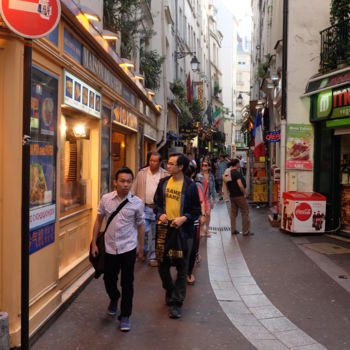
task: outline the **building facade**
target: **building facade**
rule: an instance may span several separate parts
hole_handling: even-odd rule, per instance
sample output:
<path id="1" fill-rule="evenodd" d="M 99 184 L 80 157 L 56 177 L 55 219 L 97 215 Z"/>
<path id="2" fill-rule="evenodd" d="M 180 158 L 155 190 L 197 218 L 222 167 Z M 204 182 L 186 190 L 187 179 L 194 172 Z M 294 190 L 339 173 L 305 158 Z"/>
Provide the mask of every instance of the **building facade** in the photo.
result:
<path id="1" fill-rule="evenodd" d="M 133 79 L 133 74 L 123 68 L 121 59 L 110 47 L 98 27 L 88 20 L 81 6 L 69 1 L 62 1 L 62 15 L 58 26 L 48 37 L 33 41 L 31 103 L 30 127 L 31 131 L 30 156 L 30 264 L 29 313 L 31 336 L 35 333 L 46 320 L 63 305 L 82 284 L 92 276 L 88 255 L 93 223 L 101 195 L 112 190 L 113 173 L 121 166 L 129 166 L 135 173 L 142 162 L 146 138 L 155 146 L 157 139 L 157 120 L 160 114 L 141 84 Z M 10 347 L 20 346 L 21 244 L 21 182 L 23 79 L 23 62 L 24 40 L 11 32 L 1 19 L 0 26 L 0 134 L 0 158 L 1 162 L 0 179 L 1 189 L 0 212 L 0 254 L 1 258 L 0 279 L 0 308 L 9 314 Z"/>

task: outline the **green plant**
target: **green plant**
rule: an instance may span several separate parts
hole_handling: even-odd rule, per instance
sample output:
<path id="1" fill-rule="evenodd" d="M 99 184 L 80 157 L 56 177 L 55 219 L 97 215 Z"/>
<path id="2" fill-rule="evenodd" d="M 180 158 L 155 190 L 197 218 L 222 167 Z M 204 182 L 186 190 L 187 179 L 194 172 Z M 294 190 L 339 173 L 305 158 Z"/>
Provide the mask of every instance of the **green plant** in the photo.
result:
<path id="1" fill-rule="evenodd" d="M 203 111 L 201 107 L 200 102 L 198 99 L 194 98 L 192 98 L 191 104 L 189 108 L 193 118 L 197 121 L 200 121 L 202 114 Z"/>
<path id="2" fill-rule="evenodd" d="M 153 30 L 144 30 L 142 24 L 143 16 L 140 10 L 142 0 L 103 0 L 103 8 L 104 24 L 106 28 L 114 32 L 118 32 L 120 34 L 121 46 L 120 45 L 121 52 L 121 56 L 125 58 L 131 58 L 131 54 L 136 52 L 139 47 L 138 42 L 139 38 L 141 42 L 149 40 L 149 37 L 153 35 Z"/>
<path id="3" fill-rule="evenodd" d="M 221 89 L 218 81 L 214 81 L 214 96 L 217 97 L 218 97 L 218 96 L 222 91 L 222 89 Z"/>
<path id="4" fill-rule="evenodd" d="M 186 90 L 185 86 L 182 82 L 181 80 L 177 79 L 171 85 L 171 90 L 175 96 L 181 99 L 185 99 L 186 97 Z"/>
<path id="5" fill-rule="evenodd" d="M 331 2 L 330 21 L 332 25 L 345 21 L 349 19 L 350 19 L 350 4 L 349 0 L 332 0 Z"/>
<path id="6" fill-rule="evenodd" d="M 265 54 L 265 61 L 259 64 L 258 69 L 256 76 L 257 80 L 259 78 L 264 79 L 268 71 L 269 67 L 270 60 L 271 58 L 271 54 L 267 54 L 266 56 Z"/>
<path id="7" fill-rule="evenodd" d="M 140 72 L 145 74 L 145 87 L 157 91 L 160 85 L 160 80 L 162 69 L 162 63 L 164 62 L 164 58 L 159 55 L 156 50 L 148 51 L 141 49 L 140 52 Z"/>

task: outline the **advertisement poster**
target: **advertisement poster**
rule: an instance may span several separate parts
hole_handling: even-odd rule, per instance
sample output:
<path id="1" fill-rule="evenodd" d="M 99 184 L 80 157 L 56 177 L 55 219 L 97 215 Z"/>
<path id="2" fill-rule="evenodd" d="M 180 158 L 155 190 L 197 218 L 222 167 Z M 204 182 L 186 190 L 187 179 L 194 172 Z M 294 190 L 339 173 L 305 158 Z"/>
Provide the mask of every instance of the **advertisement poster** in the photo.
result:
<path id="1" fill-rule="evenodd" d="M 101 95 L 97 91 L 87 84 L 73 75 L 65 71 L 64 84 L 64 104 L 71 106 L 96 117 L 100 118 L 101 114 Z"/>
<path id="2" fill-rule="evenodd" d="M 288 124 L 287 127 L 287 134 L 286 157 L 286 168 L 289 169 L 312 170 L 313 166 L 312 158 L 313 156 L 313 131 L 311 125 L 299 124 Z"/>
<path id="3" fill-rule="evenodd" d="M 31 127 L 30 164 L 29 176 L 30 180 L 29 199 L 30 212 L 29 215 L 30 239 L 30 253 L 33 253 L 51 243 L 54 242 L 54 227 L 56 219 L 56 155 L 57 131 L 58 89 L 58 80 L 59 79 L 33 66 L 32 73 L 31 112 Z M 73 94 L 73 83 L 71 80 L 70 93 Z"/>
<path id="4" fill-rule="evenodd" d="M 30 233 L 29 254 L 31 254 L 37 251 L 54 242 L 55 238 L 55 224 L 51 224 L 44 227 L 42 227 L 36 230 L 31 231 Z"/>

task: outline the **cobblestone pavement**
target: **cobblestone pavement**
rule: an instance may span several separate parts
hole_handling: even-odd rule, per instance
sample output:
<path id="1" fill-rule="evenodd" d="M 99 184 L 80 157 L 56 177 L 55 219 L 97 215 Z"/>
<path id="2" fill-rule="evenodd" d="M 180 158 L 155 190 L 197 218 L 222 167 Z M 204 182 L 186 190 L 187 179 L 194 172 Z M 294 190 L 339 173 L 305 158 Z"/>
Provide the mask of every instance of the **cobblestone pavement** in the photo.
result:
<path id="1" fill-rule="evenodd" d="M 183 309 L 183 317 L 178 320 L 169 320 L 164 302 L 164 295 L 156 268 L 152 268 L 144 264 L 138 264 L 135 273 L 135 291 L 131 333 L 121 333 L 118 328 L 119 322 L 105 313 L 108 302 L 102 279 L 92 280 L 61 316 L 55 321 L 33 345 L 32 349 L 131 349 L 224 349 L 309 350 L 328 349 L 341 350 L 350 349 L 350 299 L 349 295 L 350 265 L 349 242 L 335 240 L 327 236 L 315 236 L 295 237 L 284 234 L 269 225 L 267 218 L 268 211 L 263 208 L 250 210 L 252 229 L 256 235 L 246 237 L 230 235 L 228 214 L 226 205 L 220 201 L 213 210 L 211 226 L 212 237 L 201 240 L 201 263 L 195 271 L 196 281 L 195 286 L 189 286 Z"/>

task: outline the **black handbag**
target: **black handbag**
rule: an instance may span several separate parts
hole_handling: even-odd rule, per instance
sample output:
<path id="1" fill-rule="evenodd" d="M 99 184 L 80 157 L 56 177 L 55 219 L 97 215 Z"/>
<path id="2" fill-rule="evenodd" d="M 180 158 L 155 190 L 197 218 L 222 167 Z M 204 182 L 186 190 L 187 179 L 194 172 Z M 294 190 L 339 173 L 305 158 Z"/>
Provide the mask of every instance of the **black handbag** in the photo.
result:
<path id="1" fill-rule="evenodd" d="M 95 274 L 94 276 L 96 279 L 100 277 L 104 272 L 105 245 L 104 238 L 106 232 L 109 225 L 113 219 L 115 217 L 128 201 L 128 198 L 121 203 L 119 205 L 116 209 L 111 215 L 108 220 L 104 231 L 99 233 L 99 234 L 96 240 L 96 245 L 98 248 L 98 254 L 94 257 L 91 252 L 92 241 L 90 244 L 89 256 L 89 260 L 93 266 L 95 270 Z"/>
<path id="2" fill-rule="evenodd" d="M 156 253 L 156 257 L 159 263 L 168 262 L 172 266 L 177 266 L 185 263 L 185 258 L 187 255 L 187 242 L 182 228 L 178 228 L 172 227 L 170 222 L 168 225 L 161 224 L 157 224 Z"/>

